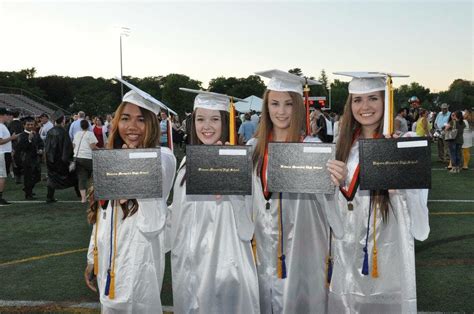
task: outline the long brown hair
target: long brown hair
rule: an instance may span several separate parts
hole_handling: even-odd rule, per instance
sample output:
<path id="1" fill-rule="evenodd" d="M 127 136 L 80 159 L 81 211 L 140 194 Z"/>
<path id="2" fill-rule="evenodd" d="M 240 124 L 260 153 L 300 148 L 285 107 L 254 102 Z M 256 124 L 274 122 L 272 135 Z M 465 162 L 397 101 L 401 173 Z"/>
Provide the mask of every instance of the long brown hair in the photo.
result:
<path id="1" fill-rule="evenodd" d="M 270 117 L 268 108 L 269 96 L 270 90 L 266 90 L 263 96 L 263 100 L 262 111 L 258 129 L 255 136 L 258 140 L 258 141 L 253 154 L 253 163 L 256 167 L 263 158 L 269 135 L 273 129 L 273 124 Z M 299 142 L 305 128 L 305 121 L 306 123 L 305 115 L 306 113 L 303 98 L 299 93 L 293 92 L 288 92 L 292 100 L 293 109 L 289 129 L 287 141 L 292 142 Z"/>
<path id="2" fill-rule="evenodd" d="M 347 162 L 353 143 L 356 139 L 356 137 L 360 131 L 361 127 L 360 123 L 354 118 L 352 111 L 352 94 L 349 94 L 344 109 L 343 115 L 339 124 L 340 130 L 338 140 L 336 146 L 336 159 L 345 162 Z M 388 221 L 388 215 L 389 207 L 391 206 L 388 191 L 386 190 L 376 190 L 370 192 L 372 197 L 372 208 L 379 208 L 381 214 L 384 222 Z M 383 117 L 382 115 L 378 126 L 375 131 L 376 134 L 382 134 L 383 128 Z M 381 91 L 381 96 L 383 100 L 385 93 Z"/>
<path id="3" fill-rule="evenodd" d="M 141 107 L 139 107 L 141 113 L 144 119 L 145 127 L 145 133 L 142 148 L 153 148 L 159 146 L 160 133 L 160 129 L 157 116 L 152 112 Z M 111 123 L 112 125 L 109 138 L 107 145 L 107 149 L 121 149 L 125 141 L 120 136 L 118 128 L 119 128 L 119 123 L 123 112 L 126 105 L 130 104 L 135 105 L 128 102 L 122 102 L 116 110 L 114 117 Z M 99 205 L 100 207 L 99 201 L 94 200 L 94 190 L 92 185 L 88 192 L 89 206 L 87 213 L 88 222 L 91 224 L 95 224 Z M 134 215 L 138 209 L 138 203 L 136 199 L 131 199 L 124 204 L 120 204 L 123 212 L 123 218 Z"/>
<path id="4" fill-rule="evenodd" d="M 220 140 L 223 144 L 229 141 L 229 122 L 230 116 L 228 111 L 219 110 L 221 119 L 221 135 Z M 196 129 L 195 125 L 196 113 L 195 109 L 192 114 L 191 124 L 190 145 L 201 145 L 203 144 L 198 138 Z M 179 186 L 183 186 L 187 178 L 187 174 L 185 172 Z M 185 165 L 185 162 L 181 167 L 182 169 Z"/>

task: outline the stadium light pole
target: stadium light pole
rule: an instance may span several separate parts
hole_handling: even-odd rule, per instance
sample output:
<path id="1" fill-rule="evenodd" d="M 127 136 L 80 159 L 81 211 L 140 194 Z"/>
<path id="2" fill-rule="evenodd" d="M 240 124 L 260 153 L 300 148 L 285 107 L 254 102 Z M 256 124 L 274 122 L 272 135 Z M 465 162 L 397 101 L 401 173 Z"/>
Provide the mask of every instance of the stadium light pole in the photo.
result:
<path id="1" fill-rule="evenodd" d="M 122 36 L 126 36 L 127 37 L 129 36 L 130 28 L 125 27 L 121 27 L 120 32 L 120 78 L 123 79 L 123 72 L 122 53 Z M 123 99 L 123 83 L 121 83 L 121 96 Z"/>

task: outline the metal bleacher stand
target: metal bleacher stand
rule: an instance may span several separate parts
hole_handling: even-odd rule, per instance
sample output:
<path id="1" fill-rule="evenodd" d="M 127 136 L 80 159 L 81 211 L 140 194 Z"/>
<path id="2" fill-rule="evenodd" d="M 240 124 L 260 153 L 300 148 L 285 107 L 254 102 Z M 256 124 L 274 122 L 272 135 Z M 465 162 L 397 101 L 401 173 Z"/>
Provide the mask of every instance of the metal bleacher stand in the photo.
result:
<path id="1" fill-rule="evenodd" d="M 4 107 L 8 109 L 12 109 L 19 110 L 23 116 L 26 115 L 30 115 L 37 116 L 43 113 L 50 115 L 56 110 L 61 108 L 54 104 L 39 97 L 25 90 L 19 88 L 3 87 L 0 86 L 0 107 Z"/>

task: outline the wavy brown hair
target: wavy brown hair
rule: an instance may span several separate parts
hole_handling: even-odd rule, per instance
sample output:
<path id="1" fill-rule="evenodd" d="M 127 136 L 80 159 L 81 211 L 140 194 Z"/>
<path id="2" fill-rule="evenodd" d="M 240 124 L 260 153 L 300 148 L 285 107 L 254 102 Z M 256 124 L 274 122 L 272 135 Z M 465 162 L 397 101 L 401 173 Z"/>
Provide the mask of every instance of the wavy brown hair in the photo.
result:
<path id="1" fill-rule="evenodd" d="M 145 133 L 143 142 L 140 148 L 153 148 L 159 146 L 160 133 L 160 129 L 157 116 L 152 112 L 143 108 L 139 107 L 145 123 Z M 122 114 L 126 105 L 133 104 L 128 102 L 122 102 L 116 110 L 113 119 L 111 123 L 112 125 L 107 146 L 108 149 L 122 149 L 122 147 L 125 142 L 120 136 L 118 128 Z M 94 190 L 92 186 L 88 192 L 89 206 L 87 213 L 87 219 L 90 224 L 95 224 L 98 210 L 100 203 L 94 199 Z M 136 199 L 132 199 L 123 204 L 120 205 L 123 211 L 123 219 L 124 219 L 135 214 L 138 209 L 138 203 Z"/>
<path id="2" fill-rule="evenodd" d="M 269 94 L 272 90 L 266 90 L 263 96 L 263 103 L 261 116 L 258 129 L 255 136 L 258 140 L 258 141 L 253 154 L 253 161 L 254 167 L 260 164 L 265 152 L 265 148 L 267 144 L 269 135 L 273 129 L 273 124 L 270 118 L 268 107 L 269 103 Z M 304 104 L 303 97 L 299 94 L 295 92 L 286 92 L 291 96 L 293 109 L 289 129 L 287 141 L 290 142 L 299 142 L 304 133 L 306 120 L 305 118 L 306 110 Z M 258 176 L 261 171 L 257 171 Z"/>
<path id="3" fill-rule="evenodd" d="M 347 162 L 353 143 L 360 132 L 361 126 L 359 122 L 354 117 L 352 110 L 352 94 L 349 94 L 345 105 L 343 115 L 339 127 L 340 127 L 338 140 L 336 146 L 336 159 L 345 162 Z M 379 208 L 381 214 L 384 222 L 388 221 L 388 211 L 391 206 L 388 191 L 386 190 L 375 190 L 370 192 L 372 199 L 372 208 Z M 382 134 L 383 130 L 383 115 L 376 130 L 376 134 Z M 385 93 L 381 91 L 381 96 L 383 100 Z"/>

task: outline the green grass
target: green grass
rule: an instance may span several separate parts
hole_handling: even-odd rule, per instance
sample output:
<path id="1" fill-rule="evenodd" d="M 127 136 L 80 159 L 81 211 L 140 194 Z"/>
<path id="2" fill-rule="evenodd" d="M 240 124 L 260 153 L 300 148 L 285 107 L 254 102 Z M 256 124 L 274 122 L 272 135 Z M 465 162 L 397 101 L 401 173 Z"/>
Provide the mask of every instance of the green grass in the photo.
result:
<path id="1" fill-rule="evenodd" d="M 435 215 L 442 212 L 467 212 L 474 213 L 474 203 L 429 202 L 431 234 L 425 242 L 416 242 L 418 310 L 423 311 L 474 311 L 474 300 L 471 296 L 474 288 L 474 215 Z M 20 259 L 87 247 L 89 242 L 91 228 L 86 221 L 86 206 L 78 202 L 48 204 L 42 203 L 18 203 L 0 208 L 0 264 Z M 98 302 L 98 296 L 86 288 L 83 281 L 83 273 L 86 263 L 86 252 L 79 252 L 0 267 L 0 300 L 43 300 L 63 302 Z M 474 200 L 474 171 L 470 170 L 457 174 L 451 174 L 446 171 L 438 170 L 432 172 L 432 189 L 429 197 L 436 200 L 445 199 Z M 162 304 L 172 306 L 171 274 L 168 254 L 162 293 Z M 10 201 L 21 201 L 24 196 L 20 185 L 16 185 L 9 179 L 3 196 Z M 78 201 L 72 188 L 56 192 L 56 196 L 59 200 Z M 39 200 L 45 200 L 46 196 L 45 182 L 41 182 L 35 191 Z M 436 146 L 432 145 L 433 168 L 441 168 L 446 166 L 437 162 Z M 179 159 L 183 156 L 183 152 L 178 149 Z"/>

